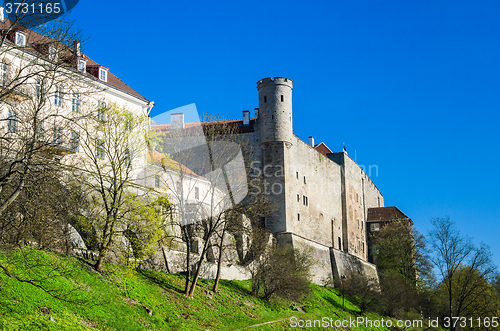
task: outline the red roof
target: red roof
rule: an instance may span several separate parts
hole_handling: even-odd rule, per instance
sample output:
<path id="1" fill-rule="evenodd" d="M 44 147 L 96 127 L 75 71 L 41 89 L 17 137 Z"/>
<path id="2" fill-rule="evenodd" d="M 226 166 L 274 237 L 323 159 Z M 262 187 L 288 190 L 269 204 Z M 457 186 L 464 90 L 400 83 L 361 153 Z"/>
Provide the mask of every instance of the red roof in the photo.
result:
<path id="1" fill-rule="evenodd" d="M 184 123 L 184 129 L 188 129 L 218 123 L 225 123 L 238 129 L 239 133 L 253 132 L 253 126 L 255 122 L 255 117 L 250 120 L 249 126 L 243 126 L 243 119 L 228 120 L 209 122 L 192 122 Z M 170 132 L 170 124 L 155 124 L 151 126 L 151 130 L 158 130 L 163 133 L 167 133 Z"/>
<path id="2" fill-rule="evenodd" d="M 63 60 L 63 64 L 69 69 L 72 69 L 77 72 L 76 65 L 77 65 L 74 61 L 74 49 L 49 38 L 35 31 L 23 26 L 17 24 L 12 27 L 13 22 L 7 19 L 3 22 L 0 22 L 0 30 L 8 32 L 6 40 L 9 44 L 14 45 L 15 39 L 15 32 L 20 31 L 26 34 L 26 45 L 23 49 L 27 52 L 34 54 L 34 55 L 47 58 L 49 51 L 49 45 L 54 46 L 59 48 L 59 58 Z M 99 66 L 108 69 L 92 60 L 86 54 L 81 54 L 83 59 L 87 60 L 87 71 L 83 74 L 88 77 L 122 91 L 128 94 L 148 102 L 150 101 L 121 80 L 115 75 L 108 71 L 107 78 L 107 83 L 100 80 L 89 71 L 92 67 Z"/>
<path id="3" fill-rule="evenodd" d="M 332 153 L 332 152 L 322 141 L 321 143 L 315 146 L 314 149 L 325 156 L 328 154 Z"/>
<path id="4" fill-rule="evenodd" d="M 183 165 L 181 165 L 176 161 L 170 158 L 166 157 L 157 151 L 148 148 L 148 161 L 161 165 L 165 169 L 169 169 L 178 172 L 182 171 L 185 174 L 204 179 L 204 177 L 200 176 L 188 168 Z"/>
<path id="5" fill-rule="evenodd" d="M 410 218 L 401 211 L 395 205 L 390 207 L 368 208 L 367 221 L 368 222 L 392 221 L 401 220 L 409 220 L 413 224 Z"/>

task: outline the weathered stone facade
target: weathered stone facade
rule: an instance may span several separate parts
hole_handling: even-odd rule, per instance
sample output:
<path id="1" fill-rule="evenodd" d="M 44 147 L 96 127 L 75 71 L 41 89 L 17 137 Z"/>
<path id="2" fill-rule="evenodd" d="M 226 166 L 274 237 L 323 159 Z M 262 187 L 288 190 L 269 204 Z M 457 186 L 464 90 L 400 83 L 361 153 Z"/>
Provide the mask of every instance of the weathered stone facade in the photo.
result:
<path id="1" fill-rule="evenodd" d="M 318 283 L 329 275 L 338 276 L 346 272 L 346 265 L 365 273 L 376 273 L 375 266 L 367 262 L 368 251 L 366 233 L 367 209 L 374 207 L 382 207 L 384 203 L 382 195 L 365 171 L 350 158 L 345 151 L 340 153 L 321 153 L 312 146 L 302 141 L 293 134 L 292 119 L 292 95 L 293 83 L 290 79 L 277 77 L 260 80 L 257 84 L 259 95 L 259 107 L 256 111 L 256 118 L 250 122 L 241 124 L 251 126 L 253 131 L 244 133 L 254 148 L 256 160 L 253 164 L 254 170 L 263 172 L 269 198 L 277 207 L 273 213 L 266 218 L 266 225 L 274 234 L 279 242 L 297 247 L 307 246 L 312 248 L 317 264 L 314 273 L 314 281 Z"/>

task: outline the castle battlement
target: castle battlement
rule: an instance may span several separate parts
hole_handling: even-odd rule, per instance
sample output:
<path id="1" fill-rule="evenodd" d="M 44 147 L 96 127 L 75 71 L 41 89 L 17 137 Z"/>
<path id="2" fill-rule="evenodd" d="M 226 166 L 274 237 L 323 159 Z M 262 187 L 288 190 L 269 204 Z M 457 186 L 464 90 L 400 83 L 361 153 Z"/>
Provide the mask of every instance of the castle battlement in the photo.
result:
<path id="1" fill-rule="evenodd" d="M 257 83 L 257 88 L 259 88 L 270 85 L 286 85 L 290 87 L 291 88 L 293 88 L 293 82 L 291 79 L 283 77 L 270 77 L 259 80 Z"/>

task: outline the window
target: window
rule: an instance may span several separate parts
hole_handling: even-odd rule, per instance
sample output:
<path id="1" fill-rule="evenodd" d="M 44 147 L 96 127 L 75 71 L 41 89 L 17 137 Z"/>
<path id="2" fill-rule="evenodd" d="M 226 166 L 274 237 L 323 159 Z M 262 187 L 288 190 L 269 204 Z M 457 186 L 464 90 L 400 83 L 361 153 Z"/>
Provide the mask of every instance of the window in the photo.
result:
<path id="1" fill-rule="evenodd" d="M 358 217 L 357 222 L 357 226 L 359 230 L 360 227 L 360 222 Z"/>
<path id="2" fill-rule="evenodd" d="M 365 253 L 365 243 L 364 242 L 362 243 L 363 253 Z"/>
<path id="3" fill-rule="evenodd" d="M 264 96 L 264 103 L 268 102 L 267 101 L 267 96 Z"/>
<path id="4" fill-rule="evenodd" d="M 97 119 L 100 121 L 105 121 L 105 115 L 106 103 L 103 101 L 99 101 L 98 104 L 97 115 Z"/>
<path id="5" fill-rule="evenodd" d="M 361 230 L 365 229 L 364 228 L 364 221 L 361 221 Z"/>
<path id="6" fill-rule="evenodd" d="M 41 98 L 42 94 L 42 80 L 39 78 L 37 78 L 36 81 L 36 96 L 39 100 Z"/>
<path id="7" fill-rule="evenodd" d="M 296 177 L 298 180 L 299 176 L 298 172 L 296 172 L 296 173 Z"/>
<path id="8" fill-rule="evenodd" d="M 75 132 L 71 132 L 71 151 L 76 152 L 80 151 L 79 150 L 79 134 Z"/>
<path id="9" fill-rule="evenodd" d="M 15 112 L 11 111 L 9 111 L 8 114 L 8 131 L 13 133 L 17 131 L 17 115 Z"/>
<path id="10" fill-rule="evenodd" d="M 79 71 L 84 72 L 85 72 L 86 68 L 86 61 L 82 59 L 79 59 L 78 62 L 78 67 L 77 67 Z"/>
<path id="11" fill-rule="evenodd" d="M 373 223 L 371 224 L 370 225 L 370 230 L 371 232 L 375 232 L 379 231 L 379 223 Z"/>
<path id="12" fill-rule="evenodd" d="M 306 177 L 304 175 L 304 184 L 306 184 Z"/>
<path id="13" fill-rule="evenodd" d="M 58 106 L 62 106 L 62 96 L 63 90 L 62 86 L 55 85 L 55 93 L 54 104 Z"/>
<path id="14" fill-rule="evenodd" d="M 160 177 L 159 175 L 155 175 L 155 187 L 158 188 L 159 188 L 160 184 Z"/>
<path id="15" fill-rule="evenodd" d="M 105 148 L 104 142 L 103 140 L 99 140 L 99 138 L 96 142 L 96 157 L 100 159 L 104 159 L 104 146 Z"/>
<path id="16" fill-rule="evenodd" d="M 298 212 L 297 217 L 298 215 L 297 220 L 300 221 L 300 213 L 299 214 Z"/>
<path id="17" fill-rule="evenodd" d="M 297 202 L 300 202 L 300 196 L 301 195 L 297 194 Z"/>
<path id="18" fill-rule="evenodd" d="M 124 157 L 125 165 L 128 167 L 132 166 L 131 165 L 131 154 L 129 149 L 126 149 L 124 152 Z"/>
<path id="19" fill-rule="evenodd" d="M 281 102 L 284 102 L 284 97 L 285 96 L 281 95 Z"/>
<path id="20" fill-rule="evenodd" d="M 72 106 L 72 110 L 76 112 L 79 112 L 80 110 L 80 94 L 78 93 L 73 93 Z"/>
<path id="21" fill-rule="evenodd" d="M 308 206 L 308 197 L 304 196 L 303 197 L 303 205 Z"/>
<path id="22" fill-rule="evenodd" d="M 176 189 L 177 193 L 180 193 L 181 191 L 181 182 L 177 182 L 176 185 Z"/>
<path id="23" fill-rule="evenodd" d="M 16 45 L 23 47 L 26 45 L 26 36 L 23 32 L 17 31 L 16 30 L 15 41 Z"/>
<path id="24" fill-rule="evenodd" d="M 197 199 L 198 201 L 199 197 L 199 188 L 197 187 L 195 187 L 195 199 Z"/>
<path id="25" fill-rule="evenodd" d="M 107 70 L 103 69 L 104 68 L 99 68 L 99 79 L 105 82 L 107 82 Z"/>
<path id="26" fill-rule="evenodd" d="M 38 121 L 37 119 L 37 126 L 36 131 L 37 129 L 37 137 L 40 141 L 41 140 L 44 138 L 44 128 L 43 121 Z"/>
<path id="27" fill-rule="evenodd" d="M 356 202 L 359 202 L 358 194 L 356 191 Z"/>
<path id="28" fill-rule="evenodd" d="M 57 61 L 57 51 L 56 47 L 52 46 L 50 46 L 49 49 L 49 59 L 53 61 Z"/>
<path id="29" fill-rule="evenodd" d="M 0 65 L 0 83 L 3 87 L 4 86 L 7 84 L 8 78 L 8 64 L 4 62 L 1 62 Z"/>
<path id="30" fill-rule="evenodd" d="M 125 129 L 128 131 L 132 131 L 132 114 L 129 112 L 126 113 L 125 125 Z"/>
<path id="31" fill-rule="evenodd" d="M 56 147 L 57 146 L 61 145 L 62 141 L 61 128 L 58 126 L 54 126 L 53 131 L 53 143 Z"/>
<path id="32" fill-rule="evenodd" d="M 338 249 L 341 250 L 342 250 L 341 238 L 339 236 L 338 238 Z"/>

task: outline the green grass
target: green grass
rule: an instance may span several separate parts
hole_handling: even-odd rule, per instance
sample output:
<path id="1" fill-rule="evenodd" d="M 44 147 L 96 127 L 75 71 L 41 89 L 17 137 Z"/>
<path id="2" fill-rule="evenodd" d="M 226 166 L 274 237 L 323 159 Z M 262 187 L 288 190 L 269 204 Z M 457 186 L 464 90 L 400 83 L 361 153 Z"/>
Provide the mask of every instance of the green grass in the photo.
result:
<path id="1" fill-rule="evenodd" d="M 349 300 L 345 301 L 345 310 L 342 309 L 342 299 L 337 289 L 323 287 L 312 285 L 312 295 L 306 302 L 299 305 L 286 301 L 268 303 L 250 296 L 250 281 L 221 281 L 218 294 L 206 293 L 212 288 L 213 280 L 200 280 L 194 299 L 190 299 L 181 294 L 184 278 L 179 275 L 142 270 L 138 271 L 110 266 L 101 274 L 95 272 L 84 260 L 45 252 L 35 252 L 39 260 L 43 260 L 61 263 L 73 270 L 72 275 L 54 278 L 50 283 L 51 288 L 56 288 L 63 291 L 78 285 L 86 289 L 69 295 L 70 299 L 84 301 L 82 306 L 56 299 L 29 284 L 23 284 L 2 274 L 0 285 L 0 330 L 184 330 L 234 330 L 261 323 L 283 319 L 283 321 L 251 328 L 248 330 L 290 330 L 290 317 L 294 316 L 302 320 L 318 320 L 324 317 L 340 320 L 359 317 L 357 308 Z M 385 328 L 348 327 L 344 330 L 390 330 Z M 379 320 L 384 317 L 374 314 L 363 315 L 373 320 Z M 51 314 L 43 314 L 40 307 L 47 307 Z M 305 313 L 294 310 L 293 305 L 301 307 Z M 148 315 L 145 307 L 152 309 L 152 316 Z M 324 330 L 321 326 L 309 330 Z M 5 260 L 5 255 L 0 255 L 0 260 Z M 18 273 L 23 270 L 18 266 Z"/>

